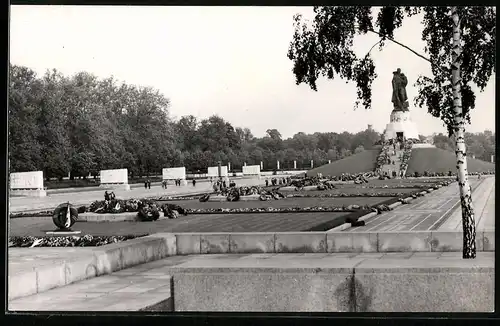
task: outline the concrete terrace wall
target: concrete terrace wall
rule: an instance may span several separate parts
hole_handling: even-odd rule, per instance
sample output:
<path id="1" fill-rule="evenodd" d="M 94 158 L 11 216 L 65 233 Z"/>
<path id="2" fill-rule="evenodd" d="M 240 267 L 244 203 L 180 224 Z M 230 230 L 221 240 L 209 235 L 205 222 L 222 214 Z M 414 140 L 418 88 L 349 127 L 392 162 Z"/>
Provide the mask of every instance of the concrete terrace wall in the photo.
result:
<path id="1" fill-rule="evenodd" d="M 106 274 L 140 276 L 143 271 L 150 279 L 159 274 L 164 281 L 156 281 L 155 286 L 174 289 L 163 297 L 155 296 L 153 302 L 137 300 L 137 309 L 188 311 L 243 311 L 284 312 L 314 311 L 327 312 L 390 312 L 394 311 L 429 312 L 489 312 L 494 310 L 494 245 L 494 231 L 477 232 L 478 259 L 464 260 L 459 258 L 462 247 L 462 232 L 426 232 L 363 232 L 357 233 L 335 232 L 269 233 L 203 233 L 179 234 L 161 233 L 100 247 L 85 248 L 78 254 L 49 265 L 43 264 L 28 271 L 12 270 L 10 258 L 8 279 L 9 301 Z M 10 248 L 9 253 L 13 250 L 34 250 L 27 248 Z"/>
<path id="2" fill-rule="evenodd" d="M 232 260 L 227 257 L 182 264 L 164 271 L 172 275 L 174 293 L 173 298 L 175 311 L 198 311 L 313 312 L 494 312 L 494 261 L 486 259 L 473 261 L 469 260 L 465 261 L 453 259 L 397 259 L 393 262 L 389 259 L 372 259 L 360 258 L 346 259 L 331 257 L 308 259 L 304 257 L 254 258 L 250 256 Z"/>
<path id="3" fill-rule="evenodd" d="M 462 232 L 452 231 L 427 231 L 415 232 L 309 232 L 251 233 L 184 233 L 176 234 L 176 249 L 177 255 L 217 254 L 268 253 L 377 253 L 400 252 L 461 252 L 463 244 Z M 495 241 L 494 230 L 490 231 L 476 232 L 476 251 L 495 251 Z"/>

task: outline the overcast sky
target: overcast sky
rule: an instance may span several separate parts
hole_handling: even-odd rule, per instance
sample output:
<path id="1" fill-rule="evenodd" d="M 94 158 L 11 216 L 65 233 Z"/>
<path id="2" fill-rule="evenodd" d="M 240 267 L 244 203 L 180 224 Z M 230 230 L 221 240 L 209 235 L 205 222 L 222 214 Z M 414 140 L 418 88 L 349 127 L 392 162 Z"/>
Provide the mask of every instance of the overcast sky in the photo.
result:
<path id="1" fill-rule="evenodd" d="M 429 115 L 425 109 L 412 106 L 417 89 L 413 86 L 419 74 L 431 76 L 429 64 L 403 48 L 390 43 L 380 53 L 377 46 L 372 52 L 378 76 L 373 85 L 373 108 L 369 112 L 363 109 L 353 110 L 356 94 L 355 86 L 340 80 L 320 80 L 317 93 L 304 85 L 296 86 L 291 63 L 287 57 L 288 46 L 293 34 L 293 15 L 299 12 L 312 19 L 312 7 L 157 7 L 11 6 L 10 41 L 10 63 L 29 67 L 41 75 L 48 69 L 56 68 L 68 76 L 84 70 L 103 78 L 113 75 L 119 80 L 127 83 L 157 88 L 171 100 L 171 115 L 175 117 L 191 114 L 201 119 L 217 113 L 236 127 L 248 127 L 260 138 L 268 128 L 277 128 L 285 138 L 299 132 L 359 132 L 371 124 L 380 133 L 388 122 L 391 109 L 391 73 L 399 67 L 408 76 L 409 84 L 407 88 L 412 116 L 421 134 L 427 135 L 445 131 L 441 121 Z M 495 82 L 493 77 L 484 93 L 477 93 L 476 105 L 468 131 L 477 132 L 495 129 Z M 421 36 L 420 16 L 405 20 L 403 27 L 394 34 L 396 39 L 423 54 L 424 45 Z M 363 55 L 378 41 L 376 36 L 368 35 L 356 38 L 356 50 Z"/>

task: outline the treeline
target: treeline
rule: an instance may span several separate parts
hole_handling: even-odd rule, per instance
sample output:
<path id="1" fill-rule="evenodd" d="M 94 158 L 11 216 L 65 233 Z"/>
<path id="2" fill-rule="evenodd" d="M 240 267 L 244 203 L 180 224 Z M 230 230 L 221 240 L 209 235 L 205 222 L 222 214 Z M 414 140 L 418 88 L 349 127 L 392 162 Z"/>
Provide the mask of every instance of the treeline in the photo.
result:
<path id="1" fill-rule="evenodd" d="M 474 155 L 476 159 L 479 159 L 490 162 L 491 158 L 491 155 L 495 156 L 495 133 L 486 129 L 484 132 L 477 133 L 473 133 L 465 132 L 465 140 L 467 151 L 469 157 Z M 449 137 L 443 134 L 444 133 L 440 133 L 433 136 L 434 145 L 439 148 L 451 151 L 455 151 L 455 142 L 454 137 Z"/>
<path id="2" fill-rule="evenodd" d="M 220 117 L 215 116 L 199 121 L 194 116 L 184 116 L 175 122 L 169 115 L 170 101 L 156 89 L 119 83 L 114 78 L 99 79 L 94 75 L 84 72 L 68 77 L 54 70 L 39 77 L 30 68 L 10 65 L 9 112 L 9 155 L 11 172 L 43 170 L 46 178 L 81 177 L 98 174 L 101 169 L 128 168 L 132 177 L 161 173 L 163 167 L 185 166 L 189 173 L 206 172 L 207 166 L 215 166 L 219 160 L 224 164 L 231 163 L 232 170 L 240 170 L 245 162 L 249 165 L 264 163 L 264 170 L 275 170 L 279 159 L 281 169 L 293 169 L 293 161 L 297 161 L 297 169 L 309 168 L 311 160 L 318 166 L 373 147 L 380 139 L 380 134 L 371 129 L 354 134 L 348 133 L 319 133 L 309 134 L 299 133 L 285 140 L 277 129 L 269 129 L 265 137 L 260 138 L 254 137 L 248 128 L 235 127 Z"/>

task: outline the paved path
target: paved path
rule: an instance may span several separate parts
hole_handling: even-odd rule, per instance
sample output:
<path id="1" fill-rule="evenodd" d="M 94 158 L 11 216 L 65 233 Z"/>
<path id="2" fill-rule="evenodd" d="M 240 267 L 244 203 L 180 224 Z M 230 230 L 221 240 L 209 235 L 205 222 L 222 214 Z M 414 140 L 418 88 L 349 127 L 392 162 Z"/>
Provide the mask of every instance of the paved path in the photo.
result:
<path id="1" fill-rule="evenodd" d="M 420 231 L 431 230 L 439 226 L 442 221 L 456 206 L 459 201 L 459 190 L 456 182 L 447 187 L 443 187 L 423 197 L 418 198 L 407 205 L 402 205 L 392 211 L 379 215 L 367 220 L 365 226 L 346 229 L 344 232 L 388 231 Z M 470 179 L 471 187 L 475 188 L 478 183 L 478 179 Z M 489 178 L 494 179 L 492 176 L 481 180 L 482 181 Z"/>
<path id="2" fill-rule="evenodd" d="M 171 267 L 200 268 L 234 267 L 247 268 L 257 267 L 282 269 L 287 268 L 329 268 L 338 266 L 351 267 L 358 266 L 363 263 L 372 266 L 398 267 L 409 268 L 427 266 L 435 267 L 452 266 L 491 266 L 494 259 L 494 252 L 478 252 L 476 259 L 468 261 L 461 260 L 461 252 L 424 252 L 420 253 L 348 253 L 324 254 L 235 254 L 175 256 L 122 270 L 111 274 L 93 278 L 33 295 L 8 301 L 8 309 L 16 311 L 117 311 L 138 310 L 145 305 L 146 300 L 153 302 L 160 302 L 171 295 Z"/>
<path id="3" fill-rule="evenodd" d="M 495 177 L 487 177 L 474 192 L 472 198 L 475 212 L 476 228 L 478 230 L 495 230 Z M 462 213 L 461 208 L 459 205 L 456 210 L 450 216 L 438 229 L 441 230 L 462 230 Z"/>
<path id="4" fill-rule="evenodd" d="M 9 212 L 15 212 L 42 209 L 52 209 L 64 202 L 70 201 L 73 205 L 87 205 L 96 200 L 103 200 L 104 189 L 101 191 L 90 191 L 70 193 L 66 193 L 52 194 L 42 198 L 24 197 L 13 197 L 9 198 Z M 121 190 L 115 190 L 116 197 L 121 199 L 138 198 L 160 196 L 167 196 L 186 195 L 196 193 L 213 191 L 210 183 L 205 182 L 198 184 L 194 187 L 190 184 L 186 186 L 169 186 L 168 189 L 164 189 L 160 186 L 152 186 L 151 189 L 144 189 L 143 187 L 133 188 L 129 191 Z M 235 181 L 237 185 L 260 185 L 264 183 L 264 179 L 260 180 L 256 179 L 242 179 Z"/>
<path id="5" fill-rule="evenodd" d="M 90 255 L 100 248 L 98 247 L 58 247 L 49 248 L 36 247 L 34 248 L 8 248 L 8 270 L 9 276 L 20 272 L 24 272 L 45 266 L 56 265 L 60 263 L 84 256 Z"/>

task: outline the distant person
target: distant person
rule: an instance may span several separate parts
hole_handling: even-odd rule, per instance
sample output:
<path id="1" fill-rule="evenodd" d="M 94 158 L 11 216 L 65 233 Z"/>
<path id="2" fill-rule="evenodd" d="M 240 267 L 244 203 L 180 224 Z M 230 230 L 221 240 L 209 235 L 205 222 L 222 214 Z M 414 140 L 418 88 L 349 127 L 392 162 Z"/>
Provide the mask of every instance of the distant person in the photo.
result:
<path id="1" fill-rule="evenodd" d="M 147 181 L 148 180 L 144 181 L 144 188 L 147 189 L 148 185 Z"/>
<path id="2" fill-rule="evenodd" d="M 147 185 L 148 183 L 148 189 L 151 189 L 151 182 L 148 178 Z"/>
<path id="3" fill-rule="evenodd" d="M 192 182 L 193 187 L 197 186 L 196 185 L 196 179 L 193 179 Z"/>
<path id="4" fill-rule="evenodd" d="M 228 187 L 227 186 L 226 180 L 223 180 L 223 187 L 224 189 Z"/>
<path id="5" fill-rule="evenodd" d="M 110 200 L 110 196 L 108 192 L 109 191 L 105 191 L 104 197 L 105 199 L 105 201 L 109 201 Z"/>
<path id="6" fill-rule="evenodd" d="M 269 185 L 269 179 L 267 178 L 266 177 L 265 182 L 266 187 L 270 186 Z"/>
<path id="7" fill-rule="evenodd" d="M 116 196 L 115 196 L 114 192 L 112 192 L 109 194 L 110 200 L 115 200 Z"/>

